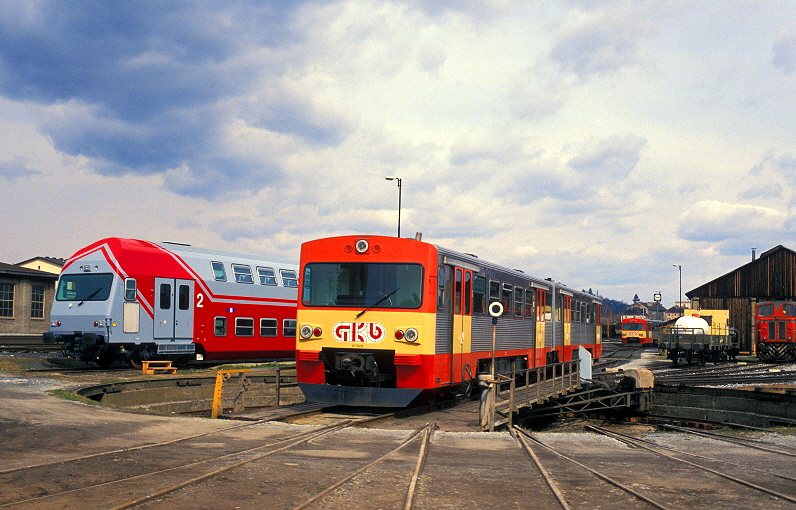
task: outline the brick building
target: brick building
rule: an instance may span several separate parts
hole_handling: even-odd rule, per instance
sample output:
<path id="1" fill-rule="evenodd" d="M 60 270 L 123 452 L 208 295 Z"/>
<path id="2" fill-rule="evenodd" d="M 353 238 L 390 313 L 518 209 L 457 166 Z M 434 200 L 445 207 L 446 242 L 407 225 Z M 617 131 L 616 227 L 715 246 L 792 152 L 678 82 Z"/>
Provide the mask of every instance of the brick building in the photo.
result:
<path id="1" fill-rule="evenodd" d="M 0 263 L 0 342 L 16 342 L 37 337 L 41 339 L 41 334 L 49 330 L 49 318 L 58 275 L 51 273 L 27 268 L 16 265 Z"/>

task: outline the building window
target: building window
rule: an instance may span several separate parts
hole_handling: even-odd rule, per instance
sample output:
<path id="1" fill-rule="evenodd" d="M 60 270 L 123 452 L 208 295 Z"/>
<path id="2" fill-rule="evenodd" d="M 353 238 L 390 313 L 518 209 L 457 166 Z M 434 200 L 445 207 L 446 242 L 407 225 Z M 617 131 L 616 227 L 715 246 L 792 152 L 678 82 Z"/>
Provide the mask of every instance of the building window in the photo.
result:
<path id="1" fill-rule="evenodd" d="M 297 275 L 295 271 L 291 270 L 284 270 L 284 269 L 279 271 L 282 278 L 283 284 L 284 287 L 288 287 L 297 288 L 298 286 Z"/>
<path id="2" fill-rule="evenodd" d="M 296 336 L 296 319 L 285 319 L 283 322 L 283 336 L 290 338 Z"/>
<path id="3" fill-rule="evenodd" d="M 227 322 L 226 317 L 215 317 L 214 322 L 214 332 L 215 336 L 226 336 Z"/>
<path id="4" fill-rule="evenodd" d="M 32 285 L 31 318 L 44 318 L 44 305 L 45 287 L 43 286 Z"/>
<path id="5" fill-rule="evenodd" d="M 261 318 L 260 321 L 260 336 L 265 337 L 273 337 L 277 336 L 278 332 L 278 323 L 277 319 L 271 318 Z"/>
<path id="6" fill-rule="evenodd" d="M 263 267 L 257 267 L 257 272 L 260 284 L 265 285 L 269 285 L 273 286 L 277 285 L 276 277 L 275 276 L 275 272 L 273 268 Z"/>
<path id="7" fill-rule="evenodd" d="M 254 318 L 249 318 L 239 317 L 235 319 L 235 336 L 254 336 Z"/>
<path id="8" fill-rule="evenodd" d="M 236 282 L 240 283 L 253 284 L 253 279 L 251 270 L 250 266 L 246 265 L 236 264 L 232 264 L 232 266 Z"/>
<path id="9" fill-rule="evenodd" d="M 224 266 L 222 262 L 215 261 L 211 263 L 214 279 L 218 281 L 226 281 L 226 275 Z"/>

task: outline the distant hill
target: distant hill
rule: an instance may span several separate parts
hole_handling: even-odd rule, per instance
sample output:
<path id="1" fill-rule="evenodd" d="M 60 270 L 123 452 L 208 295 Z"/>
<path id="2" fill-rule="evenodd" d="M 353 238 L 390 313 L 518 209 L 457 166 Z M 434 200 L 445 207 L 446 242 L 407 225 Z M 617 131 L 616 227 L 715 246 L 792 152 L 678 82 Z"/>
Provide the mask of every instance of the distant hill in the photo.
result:
<path id="1" fill-rule="evenodd" d="M 614 300 L 608 298 L 602 297 L 601 317 L 606 318 L 610 318 L 613 316 L 612 322 L 618 322 L 621 315 L 623 313 L 628 309 L 630 305 L 622 301 Z"/>

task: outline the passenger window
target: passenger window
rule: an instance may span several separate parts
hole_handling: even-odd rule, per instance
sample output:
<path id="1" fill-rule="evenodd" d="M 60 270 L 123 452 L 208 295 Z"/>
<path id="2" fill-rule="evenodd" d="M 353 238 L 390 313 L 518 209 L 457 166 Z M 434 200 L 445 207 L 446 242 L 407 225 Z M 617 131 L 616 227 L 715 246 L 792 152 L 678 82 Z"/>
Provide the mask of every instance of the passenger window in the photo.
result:
<path id="1" fill-rule="evenodd" d="M 136 301 L 137 284 L 136 279 L 132 278 L 125 279 L 125 301 Z"/>
<path id="2" fill-rule="evenodd" d="M 280 273 L 284 287 L 294 288 L 298 287 L 297 275 L 295 271 L 291 270 L 287 270 L 281 269 Z"/>
<path id="3" fill-rule="evenodd" d="M 296 319 L 285 319 L 283 322 L 283 336 L 288 337 L 286 338 L 296 337 Z"/>
<path id="4" fill-rule="evenodd" d="M 503 287 L 502 297 L 501 301 L 503 305 L 504 309 L 503 315 L 512 315 L 512 286 L 508 284 L 504 284 Z"/>
<path id="5" fill-rule="evenodd" d="M 260 321 L 260 336 L 265 337 L 273 337 L 277 336 L 278 330 L 278 323 L 277 319 L 271 318 L 261 318 Z"/>
<path id="6" fill-rule="evenodd" d="M 171 284 L 160 284 L 160 309 L 166 310 L 171 309 Z"/>
<path id="7" fill-rule="evenodd" d="M 226 336 L 226 327 L 227 321 L 226 317 L 215 317 L 214 322 L 214 332 L 215 336 Z"/>
<path id="8" fill-rule="evenodd" d="M 494 301 L 500 301 L 500 283 L 496 281 L 489 281 L 489 299 L 490 303 Z"/>
<path id="9" fill-rule="evenodd" d="M 526 289 L 525 294 L 525 308 L 524 315 L 527 319 L 533 317 L 533 301 L 534 289 Z"/>
<path id="10" fill-rule="evenodd" d="M 254 330 L 254 318 L 249 318 L 239 317 L 235 319 L 235 336 L 253 336 Z"/>
<path id="11" fill-rule="evenodd" d="M 523 289 L 515 286 L 514 293 L 514 315 L 517 317 L 522 317 L 522 309 L 524 300 L 523 299 Z"/>
<path id="12" fill-rule="evenodd" d="M 474 278 L 473 297 L 473 312 L 479 314 L 483 314 L 485 309 L 486 281 L 484 277 L 477 276 Z"/>
<path id="13" fill-rule="evenodd" d="M 238 264 L 232 264 L 233 272 L 235 277 L 235 281 L 239 283 L 253 284 L 253 279 L 251 270 L 250 266 L 246 265 Z"/>
<path id="14" fill-rule="evenodd" d="M 258 267 L 257 272 L 260 285 L 267 285 L 276 286 L 277 284 L 274 268 L 262 267 Z"/>
<path id="15" fill-rule="evenodd" d="M 217 281 L 226 281 L 226 275 L 224 266 L 222 262 L 217 262 L 215 261 L 211 263 L 214 279 Z"/>

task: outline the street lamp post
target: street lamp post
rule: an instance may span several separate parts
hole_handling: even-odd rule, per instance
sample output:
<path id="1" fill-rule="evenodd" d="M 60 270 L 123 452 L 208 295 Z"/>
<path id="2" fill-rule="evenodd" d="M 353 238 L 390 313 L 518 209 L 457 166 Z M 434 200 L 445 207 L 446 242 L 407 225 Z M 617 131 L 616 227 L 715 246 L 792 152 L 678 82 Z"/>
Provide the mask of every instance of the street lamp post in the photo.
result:
<path id="1" fill-rule="evenodd" d="M 679 272 L 679 302 L 682 303 L 682 270 L 681 265 L 675 264 L 673 264 L 673 266 L 678 268 Z"/>
<path id="2" fill-rule="evenodd" d="M 398 232 L 397 237 L 401 238 L 400 237 L 401 233 L 400 234 L 401 228 L 401 209 L 402 179 L 399 177 L 392 176 L 388 176 L 384 178 L 389 181 L 397 180 L 398 187 L 399 191 L 398 217 Z"/>

